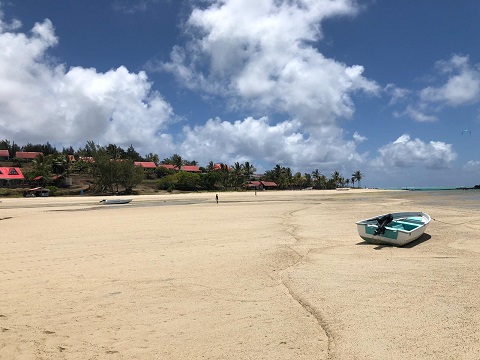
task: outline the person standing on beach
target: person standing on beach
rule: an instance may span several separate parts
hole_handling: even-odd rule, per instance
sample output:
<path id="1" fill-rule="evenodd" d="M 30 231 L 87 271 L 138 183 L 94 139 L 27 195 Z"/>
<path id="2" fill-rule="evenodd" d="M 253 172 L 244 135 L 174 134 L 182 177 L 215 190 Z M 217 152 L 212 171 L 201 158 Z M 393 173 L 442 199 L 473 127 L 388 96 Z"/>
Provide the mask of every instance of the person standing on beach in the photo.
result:
<path id="1" fill-rule="evenodd" d="M 218 205 L 219 197 L 218 199 L 218 194 L 216 194 L 216 202 Z"/>

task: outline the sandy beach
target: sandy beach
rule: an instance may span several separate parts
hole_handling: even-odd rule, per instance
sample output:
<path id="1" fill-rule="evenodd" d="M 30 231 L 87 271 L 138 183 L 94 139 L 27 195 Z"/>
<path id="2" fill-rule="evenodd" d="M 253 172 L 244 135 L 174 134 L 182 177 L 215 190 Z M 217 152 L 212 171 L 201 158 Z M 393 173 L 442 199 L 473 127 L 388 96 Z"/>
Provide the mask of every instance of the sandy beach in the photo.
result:
<path id="1" fill-rule="evenodd" d="M 214 193 L 135 196 L 128 205 L 100 205 L 98 197 L 40 198 L 0 198 L 0 359 L 355 359 L 480 359 L 480 192 L 468 191 L 463 195 L 401 191 L 351 190 L 347 191 L 305 191 L 220 193 L 217 205 Z M 434 219 L 422 238 L 402 248 L 367 244 L 358 236 L 355 221 L 377 215 L 397 211 L 424 211 Z"/>

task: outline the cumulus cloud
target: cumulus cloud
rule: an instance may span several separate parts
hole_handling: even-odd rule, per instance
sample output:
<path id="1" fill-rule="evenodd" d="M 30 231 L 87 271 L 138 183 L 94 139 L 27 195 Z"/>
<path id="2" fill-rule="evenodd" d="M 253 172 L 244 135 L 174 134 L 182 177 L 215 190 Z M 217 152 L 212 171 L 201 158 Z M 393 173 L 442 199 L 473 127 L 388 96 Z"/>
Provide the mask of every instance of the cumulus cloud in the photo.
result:
<path id="1" fill-rule="evenodd" d="M 408 106 L 406 110 L 394 112 L 398 116 L 407 116 L 418 122 L 432 122 L 438 120 L 436 116 L 432 114 L 441 110 L 446 107 L 456 107 L 476 104 L 480 102 L 480 64 L 471 65 L 468 56 L 452 55 L 451 59 L 438 61 L 435 65 L 436 72 L 435 76 L 431 77 L 430 81 L 438 84 L 431 85 L 419 90 L 417 104 Z M 392 98 L 391 105 L 396 103 L 396 88 L 393 86 L 387 86 L 386 91 L 392 93 Z"/>
<path id="2" fill-rule="evenodd" d="M 164 69 L 171 71 L 187 86 L 230 98 L 237 105 L 247 105 L 266 110 L 276 110 L 299 117 L 305 126 L 334 121 L 338 117 L 350 117 L 355 109 L 350 94 L 359 90 L 375 94 L 378 90 L 377 84 L 363 77 L 363 67 L 359 65 L 348 66 L 324 56 L 309 44 L 322 39 L 321 21 L 332 16 L 357 14 L 355 2 L 347 0 L 329 1 L 298 0 L 292 1 L 257 0 L 228 0 L 224 1 L 211 1 L 212 5 L 205 9 L 194 9 L 187 23 L 192 39 L 187 47 L 177 47 L 173 50 L 170 63 L 164 65 Z"/>
<path id="3" fill-rule="evenodd" d="M 355 143 L 352 141 L 338 142 L 341 130 L 333 126 L 325 130 L 325 141 L 320 142 L 301 133 L 301 123 L 297 121 L 286 121 L 271 125 L 267 117 L 257 119 L 250 117 L 245 119 L 233 122 L 223 121 L 219 118 L 207 120 L 206 124 L 193 127 L 188 126 L 184 127 L 185 140 L 182 146 L 182 151 L 187 157 L 191 156 L 204 163 L 215 159 L 229 163 L 237 161 L 241 162 L 261 159 L 270 164 L 296 164 L 300 167 L 312 168 L 320 165 L 324 167 L 348 160 L 349 156 L 355 152 Z M 351 161 L 357 161 L 361 156 L 355 156 Z M 197 149 L 202 149 L 200 154 Z"/>
<path id="4" fill-rule="evenodd" d="M 421 166 L 430 169 L 439 169 L 446 168 L 456 159 L 457 155 L 452 149 L 452 145 L 442 142 L 431 141 L 427 143 L 417 138 L 412 140 L 408 134 L 404 134 L 394 141 L 378 149 L 379 155 L 375 161 L 377 165 L 388 168 L 405 168 L 417 166 Z"/>
<path id="5" fill-rule="evenodd" d="M 456 106 L 466 104 L 477 103 L 480 99 L 480 71 L 478 66 L 472 67 L 469 62 L 469 58 L 466 56 L 455 55 L 447 61 L 441 61 L 436 64 L 441 73 L 449 77 L 443 85 L 436 87 L 430 86 L 421 90 L 420 95 L 421 100 L 425 102 L 436 103 L 446 103 L 451 106 Z"/>
<path id="6" fill-rule="evenodd" d="M 133 145 L 140 150 L 148 151 L 145 144 L 154 149 L 171 147 L 172 139 L 168 134 L 162 136 L 161 132 L 174 117 L 171 107 L 158 93 L 152 91 L 150 83 L 145 72 L 131 73 L 123 66 L 101 74 L 92 68 L 73 67 L 66 70 L 64 65 L 52 64 L 48 61 L 47 50 L 58 43 L 52 23 L 48 19 L 40 23 L 36 23 L 29 34 L 6 30 L 5 26 L 1 26 L 0 39 L 0 126 L 0 132 L 4 138 L 13 139 L 18 143 L 37 142 L 48 142 L 65 145 L 83 145 L 90 139 L 102 144 L 115 143 L 121 146 Z"/>
<path id="7" fill-rule="evenodd" d="M 352 94 L 360 91 L 369 94 L 377 94 L 380 86 L 362 75 L 364 70 L 361 65 L 347 65 L 326 57 L 311 44 L 323 40 L 321 21 L 331 17 L 357 15 L 359 8 L 354 0 L 293 0 L 287 1 L 265 0 L 212 0 L 207 7 L 194 9 L 186 23 L 186 31 L 192 37 L 186 46 L 173 48 L 170 61 L 162 65 L 162 69 L 172 72 L 184 86 L 215 96 L 224 97 L 232 107 L 248 109 L 265 114 L 282 114 L 284 121 L 277 124 L 259 120 L 246 119 L 240 122 L 210 121 L 203 127 L 188 130 L 184 148 L 189 149 L 192 143 L 205 143 L 212 133 L 218 138 L 227 137 L 226 144 L 218 150 L 235 148 L 235 152 L 248 156 L 250 149 L 255 149 L 255 154 L 283 164 L 300 166 L 307 165 L 307 161 L 318 161 L 333 162 L 355 158 L 355 142 L 344 139 L 343 132 L 336 123 L 339 118 L 350 118 L 355 110 Z M 248 125 L 261 127 L 261 132 L 250 131 L 247 135 Z M 226 127 L 235 132 L 234 141 L 225 131 Z M 244 128 L 245 136 L 236 138 L 236 134 Z M 208 144 L 218 141 L 209 139 Z"/>

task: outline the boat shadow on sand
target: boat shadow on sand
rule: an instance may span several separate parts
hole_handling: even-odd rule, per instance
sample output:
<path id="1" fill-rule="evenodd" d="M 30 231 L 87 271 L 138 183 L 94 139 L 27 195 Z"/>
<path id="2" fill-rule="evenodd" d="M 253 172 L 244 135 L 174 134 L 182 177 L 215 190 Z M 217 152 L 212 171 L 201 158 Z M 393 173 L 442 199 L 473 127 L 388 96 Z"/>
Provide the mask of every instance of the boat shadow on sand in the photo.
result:
<path id="1" fill-rule="evenodd" d="M 417 239 L 413 241 L 402 246 L 400 247 L 409 249 L 421 244 L 431 239 L 431 237 L 428 233 L 424 233 Z M 376 250 L 380 250 L 383 248 L 397 247 L 393 245 L 379 245 L 370 243 L 366 241 L 362 241 L 358 243 L 355 244 L 358 245 L 368 245 L 375 246 L 374 249 Z"/>

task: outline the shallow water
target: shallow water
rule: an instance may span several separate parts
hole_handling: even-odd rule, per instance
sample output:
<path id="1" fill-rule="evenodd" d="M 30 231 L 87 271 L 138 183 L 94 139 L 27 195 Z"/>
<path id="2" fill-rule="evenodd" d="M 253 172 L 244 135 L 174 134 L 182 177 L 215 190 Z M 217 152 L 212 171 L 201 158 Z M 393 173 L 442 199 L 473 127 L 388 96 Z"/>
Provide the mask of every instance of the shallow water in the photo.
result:
<path id="1" fill-rule="evenodd" d="M 424 201 L 427 205 L 436 206 L 453 206 L 468 209 L 477 209 L 480 205 L 480 190 L 474 189 L 467 190 L 461 190 L 415 191 L 408 191 L 407 197 L 411 197 L 417 200 Z"/>

